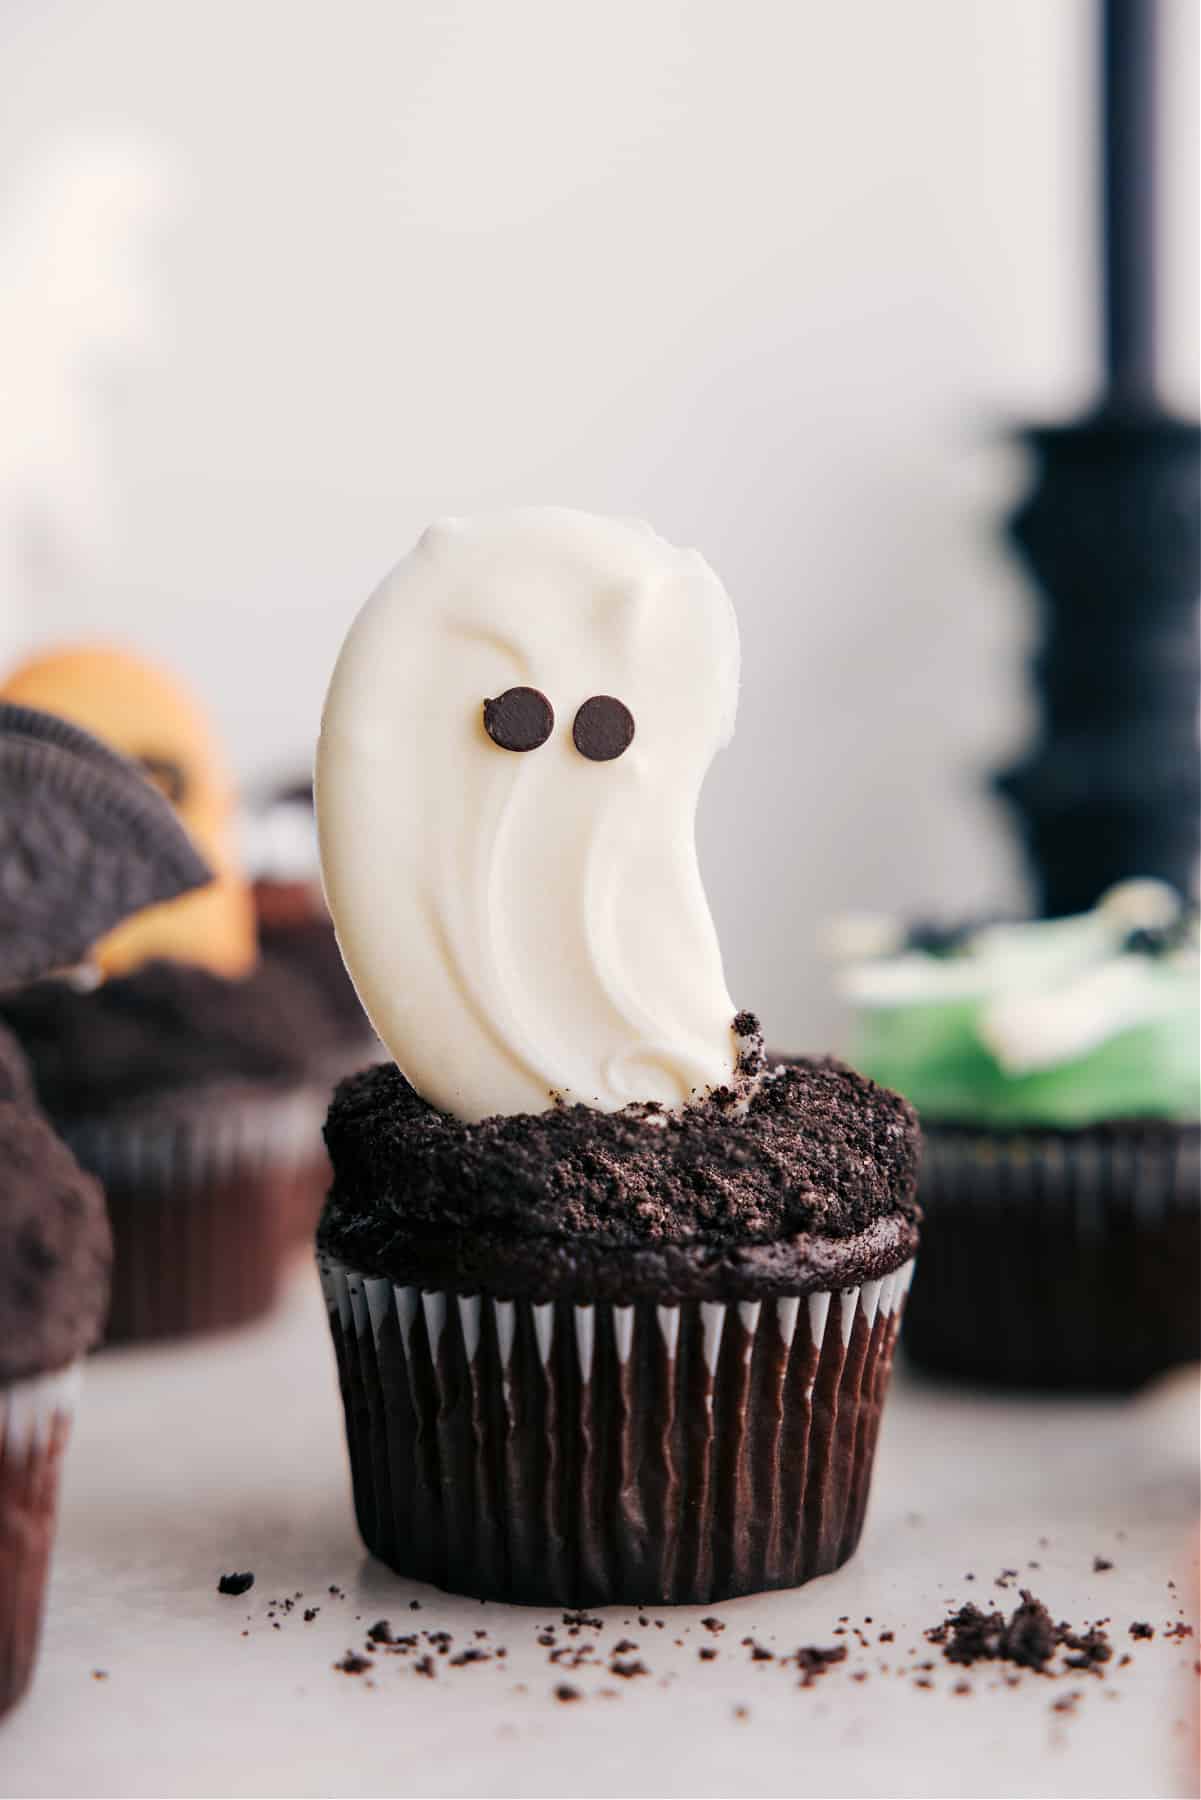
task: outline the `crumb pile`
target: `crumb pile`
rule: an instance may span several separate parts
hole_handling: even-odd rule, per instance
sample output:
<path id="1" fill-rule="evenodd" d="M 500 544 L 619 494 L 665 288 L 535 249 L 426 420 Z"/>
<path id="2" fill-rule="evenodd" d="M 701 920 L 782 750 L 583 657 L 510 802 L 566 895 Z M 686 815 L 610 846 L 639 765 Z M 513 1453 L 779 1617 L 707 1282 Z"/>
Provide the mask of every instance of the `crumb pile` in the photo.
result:
<path id="1" fill-rule="evenodd" d="M 670 1687 L 690 1669 L 732 1661 L 751 1678 L 786 1679 L 794 1689 L 811 1690 L 833 1674 L 857 1684 L 891 1676 L 925 1693 L 939 1689 L 937 1650 L 955 1678 L 941 1687 L 950 1696 L 964 1699 L 981 1688 L 1016 1687 L 1025 1674 L 1060 1684 L 1049 1704 L 1057 1715 L 1075 1714 L 1087 1690 L 1068 1685 L 1084 1676 L 1101 1681 L 1133 1663 L 1109 1617 L 1074 1625 L 1054 1618 L 1047 1606 L 1025 1587 L 1011 1610 L 965 1602 L 913 1637 L 866 1614 L 860 1622 L 841 1614 L 830 1629 L 828 1643 L 790 1644 L 753 1629 L 735 1640 L 722 1616 L 614 1611 L 607 1617 L 584 1610 L 567 1610 L 550 1619 L 504 1609 L 506 1642 L 485 1624 L 459 1635 L 438 1625 L 380 1617 L 362 1627 L 360 1642 L 349 1644 L 331 1665 L 335 1672 L 378 1688 L 386 1670 L 436 1682 L 465 1670 L 491 1669 L 493 1677 L 506 1674 L 512 1638 L 517 1631 L 546 1656 L 549 1697 L 562 1704 L 619 1699 L 624 1691 Z M 307 1627 L 347 1602 L 345 1590 L 331 1582 L 319 1603 L 306 1604 L 302 1591 L 267 1600 L 261 1614 L 245 1614 L 247 1627 L 258 1623 L 276 1631 L 295 1614 Z M 1158 1628 L 1149 1620 L 1132 1620 L 1125 1630 L 1131 1643 L 1183 1644 L 1195 1635 L 1177 1603 L 1177 1617 Z M 221 1576 L 216 1586 L 222 1594 L 245 1594 L 255 1581 L 250 1572 Z M 997 1590 L 1009 1590 L 1019 1571 L 1003 1568 L 991 1583 Z M 516 1695 L 533 1692 L 528 1681 L 512 1684 Z M 415 1597 L 406 1602 L 411 1615 L 425 1610 Z M 749 1720 L 750 1707 L 738 1705 L 733 1716 Z"/>

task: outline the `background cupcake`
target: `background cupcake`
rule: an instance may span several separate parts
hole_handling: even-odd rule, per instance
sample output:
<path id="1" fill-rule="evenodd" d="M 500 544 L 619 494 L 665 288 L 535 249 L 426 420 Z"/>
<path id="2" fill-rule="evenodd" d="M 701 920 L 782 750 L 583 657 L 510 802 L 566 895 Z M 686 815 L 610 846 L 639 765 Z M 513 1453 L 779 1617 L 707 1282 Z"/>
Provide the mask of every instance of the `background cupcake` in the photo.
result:
<path id="1" fill-rule="evenodd" d="M 1201 1104 L 1197 920 L 1163 884 L 1137 881 L 1114 889 L 1089 913 L 1067 919 L 899 934 L 886 927 L 845 931 L 842 985 L 854 1015 L 851 1055 L 868 1073 L 906 1094 L 919 1110 L 924 1138 L 921 1195 L 927 1218 L 922 1260 L 909 1305 L 906 1345 L 913 1360 L 951 1375 L 1034 1386 L 1129 1387 L 1201 1353 L 1199 1143 Z"/>
<path id="2" fill-rule="evenodd" d="M 311 780 L 303 779 L 274 791 L 261 805 L 246 808 L 242 829 L 243 856 L 252 885 L 260 946 L 264 959 L 277 963 L 313 994 L 318 1013 L 306 1040 L 315 1082 L 328 1098 L 340 1079 L 376 1061 L 383 1053 L 345 969 L 321 887 Z M 290 1235 L 298 1246 L 311 1251 L 313 1233 L 329 1184 L 330 1167 L 322 1154 L 297 1182 Z"/>
<path id="3" fill-rule="evenodd" d="M 312 782 L 299 780 L 273 793 L 264 804 L 249 811 L 243 822 L 243 852 L 252 887 L 259 940 L 263 953 L 284 963 L 296 976 L 311 984 L 325 1003 L 325 1031 L 310 1048 L 332 1085 L 345 1074 L 378 1059 L 381 1048 L 345 969 L 321 887 Z"/>
<path id="4" fill-rule="evenodd" d="M 34 1665 L 56 1517 L 60 1465 L 76 1400 L 79 1360 L 99 1337 L 107 1304 L 111 1245 L 102 1189 L 80 1167 L 45 1119 L 30 1107 L 0 1100 L 0 1420 L 0 1714 L 16 1702 L 27 1685 Z"/>
<path id="5" fill-rule="evenodd" d="M 29 1682 L 35 1659 L 57 1504 L 59 1469 L 75 1404 L 79 1361 L 99 1337 L 108 1300 L 111 1241 L 102 1190 L 82 1169 L 37 1108 L 29 1070 L 13 1037 L 0 1029 L 0 1713 L 16 1702 Z M 67 966 L 131 907 L 166 900 L 206 881 L 208 873 L 166 804 L 147 787 L 135 769 L 68 725 L 23 708 L 0 704 L 0 991 L 10 994 L 44 966 Z"/>
<path id="6" fill-rule="evenodd" d="M 233 792 L 211 730 L 189 695 L 158 669 L 125 651 L 77 647 L 39 656 L 12 674 L 2 690 L 15 703 L 54 707 L 129 757 L 169 801 L 216 874 L 208 887 L 143 911 L 94 943 L 89 959 L 106 979 L 92 991 L 77 983 L 49 981 L 0 1002 L 0 1011 L 30 1060 L 40 1102 L 81 1160 L 105 1186 L 116 1245 L 109 1340 L 149 1338 L 236 1324 L 266 1309 L 278 1285 L 297 1188 L 323 1160 L 319 1137 L 321 1098 L 313 1081 L 308 1045 L 320 1028 L 320 1004 L 285 969 L 259 960 L 252 897 L 233 856 Z"/>

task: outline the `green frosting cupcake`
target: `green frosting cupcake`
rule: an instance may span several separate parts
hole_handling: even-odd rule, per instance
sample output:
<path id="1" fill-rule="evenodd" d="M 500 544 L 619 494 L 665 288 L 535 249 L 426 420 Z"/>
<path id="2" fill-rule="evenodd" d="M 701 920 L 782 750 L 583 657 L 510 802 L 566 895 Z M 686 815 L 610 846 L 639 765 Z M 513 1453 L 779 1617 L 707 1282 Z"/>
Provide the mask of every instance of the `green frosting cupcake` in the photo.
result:
<path id="1" fill-rule="evenodd" d="M 1112 889 L 1089 914 L 1061 920 L 983 926 L 934 940 L 922 933 L 908 939 L 878 922 L 848 922 L 841 932 L 842 990 L 854 1013 L 850 1059 L 863 1073 L 906 1096 L 928 1121 L 1005 1128 L 1038 1127 L 1073 1129 L 1110 1120 L 1144 1118 L 1191 1121 L 1201 1116 L 1201 1017 L 1197 918 L 1184 910 L 1174 891 L 1157 882 L 1137 881 Z"/>

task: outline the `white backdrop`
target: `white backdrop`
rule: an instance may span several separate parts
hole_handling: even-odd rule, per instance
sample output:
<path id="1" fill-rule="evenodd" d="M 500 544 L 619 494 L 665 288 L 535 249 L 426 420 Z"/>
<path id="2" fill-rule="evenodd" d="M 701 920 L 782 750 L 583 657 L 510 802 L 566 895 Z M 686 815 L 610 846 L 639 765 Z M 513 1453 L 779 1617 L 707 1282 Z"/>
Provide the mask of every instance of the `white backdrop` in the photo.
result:
<path id="1" fill-rule="evenodd" d="M 327 672 L 352 610 L 430 516 L 523 499 L 646 515 L 668 536 L 699 545 L 729 584 L 742 619 L 745 668 L 739 735 L 713 772 L 702 809 L 702 856 L 736 998 L 761 1010 L 774 1040 L 816 1046 L 838 1030 L 814 940 L 819 920 L 849 903 L 953 911 L 1020 895 L 1017 861 L 981 776 L 1011 752 L 1029 724 L 1020 667 L 1029 607 L 994 533 L 1018 472 L 1000 441 L 1006 421 L 1075 407 L 1092 381 L 1089 0 L 353 0 L 337 5 L 268 0 L 8 0 L 0 13 L 0 270 L 27 267 L 8 287 L 7 372 L 24 399 L 0 440 L 0 482 L 37 489 L 8 504 L 3 626 L 10 649 L 39 637 L 106 634 L 135 641 L 186 670 L 217 713 L 248 778 L 288 771 L 308 758 Z M 1188 404 L 1195 389 L 1197 12 L 1193 0 L 1171 0 L 1170 180 L 1164 334 L 1168 390 Z M 29 225 L 83 183 L 45 244 Z"/>

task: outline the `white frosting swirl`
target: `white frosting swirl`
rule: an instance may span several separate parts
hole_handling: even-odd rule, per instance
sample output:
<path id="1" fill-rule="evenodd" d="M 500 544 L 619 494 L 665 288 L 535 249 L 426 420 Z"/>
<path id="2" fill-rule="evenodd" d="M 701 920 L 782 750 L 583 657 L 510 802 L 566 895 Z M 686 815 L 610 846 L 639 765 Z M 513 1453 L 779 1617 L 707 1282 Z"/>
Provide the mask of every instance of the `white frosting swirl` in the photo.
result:
<path id="1" fill-rule="evenodd" d="M 844 960 L 839 983 L 844 995 L 862 1015 L 898 1009 L 973 1004 L 977 1036 L 1008 1075 L 1020 1075 L 1055 1067 L 1083 1056 L 1129 1029 L 1172 1019 L 1196 1004 L 1196 927 L 1174 950 L 1154 958 L 1125 949 L 1131 931 L 1164 931 L 1178 924 L 1182 910 L 1180 898 L 1168 884 L 1142 877 L 1114 886 L 1089 913 L 1063 918 L 981 926 L 967 933 L 955 954 L 942 956 L 903 947 L 904 932 L 867 916 L 841 922 L 829 941 Z"/>
<path id="2" fill-rule="evenodd" d="M 693 822 L 702 779 L 715 751 L 730 738 L 736 709 L 739 655 L 735 615 L 723 587 L 698 553 L 669 546 L 646 526 L 557 509 L 528 509 L 432 526 L 361 611 L 344 644 L 327 697 L 317 758 L 316 795 L 324 886 L 345 961 L 370 1021 L 416 1089 L 435 1105 L 463 1119 L 548 1108 L 558 1098 L 609 1110 L 648 1099 L 674 1107 L 733 1077 L 736 1049 L 720 951 L 697 865 Z M 482 703 L 516 686 L 539 689 L 554 707 L 554 732 L 537 750 L 501 749 L 483 730 Z M 634 742 L 614 761 L 590 761 L 573 746 L 572 723 L 582 702 L 598 694 L 617 697 L 634 714 Z"/>

